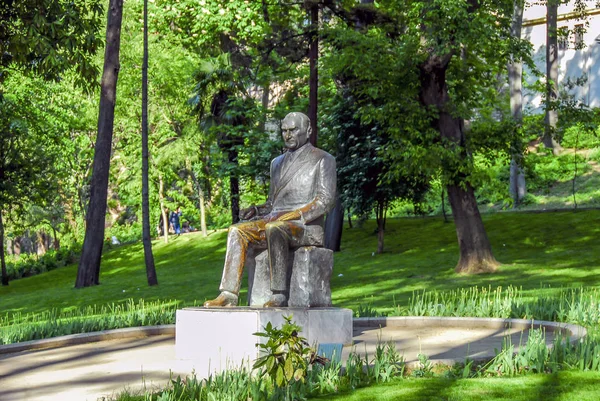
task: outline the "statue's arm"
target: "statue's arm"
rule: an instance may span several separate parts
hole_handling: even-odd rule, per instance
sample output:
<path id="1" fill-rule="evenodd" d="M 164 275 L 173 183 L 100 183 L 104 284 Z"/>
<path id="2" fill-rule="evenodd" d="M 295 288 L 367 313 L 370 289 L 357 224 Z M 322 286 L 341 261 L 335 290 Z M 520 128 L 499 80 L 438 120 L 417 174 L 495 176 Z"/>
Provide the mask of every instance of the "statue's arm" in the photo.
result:
<path id="1" fill-rule="evenodd" d="M 278 218 L 278 220 L 300 220 L 306 224 L 322 216 L 332 209 L 335 204 L 336 186 L 337 180 L 335 159 L 328 154 L 320 160 L 317 179 L 317 193 L 315 197 L 311 202 L 299 209 L 288 213 Z"/>

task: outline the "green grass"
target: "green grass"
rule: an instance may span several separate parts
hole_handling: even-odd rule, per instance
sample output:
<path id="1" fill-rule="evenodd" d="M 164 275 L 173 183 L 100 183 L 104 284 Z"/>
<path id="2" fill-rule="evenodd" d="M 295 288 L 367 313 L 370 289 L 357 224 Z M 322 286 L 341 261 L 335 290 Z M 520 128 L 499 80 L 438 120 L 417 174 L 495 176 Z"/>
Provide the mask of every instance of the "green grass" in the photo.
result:
<path id="1" fill-rule="evenodd" d="M 569 288 L 584 288 L 594 297 L 600 287 L 600 259 L 598 255 L 598 239 L 600 235 L 600 210 L 542 213 L 499 213 L 484 215 L 484 222 L 496 256 L 503 264 L 498 273 L 473 276 L 459 276 L 454 273 L 458 252 L 454 225 L 439 218 L 409 218 L 389 220 L 386 235 L 386 253 L 375 254 L 377 242 L 374 222 L 366 222 L 361 228 L 345 229 L 341 252 L 336 254 L 334 274 L 332 278 L 333 301 L 336 306 L 393 313 L 409 308 L 411 297 L 424 290 L 446 292 L 479 286 L 495 290 L 498 286 L 519 288 L 518 302 L 565 297 Z M 106 252 L 103 256 L 100 286 L 77 290 L 73 288 L 77 266 L 71 265 L 36 276 L 13 281 L 10 286 L 0 288 L 0 326 L 8 326 L 32 312 L 45 313 L 49 321 L 65 311 L 77 315 L 82 308 L 98 305 L 128 305 L 143 300 L 148 304 L 159 301 L 156 305 L 196 305 L 217 295 L 225 249 L 225 232 L 220 230 L 203 239 L 199 233 L 182 235 L 165 244 L 161 241 L 154 241 L 154 250 L 160 286 L 154 287 L 146 286 L 142 244 L 126 245 Z M 403 379 L 392 384 L 362 389 L 352 394 L 325 399 L 373 400 L 419 399 L 462 400 L 598 399 L 600 390 L 592 385 L 600 376 L 593 372 L 561 372 L 550 375 L 527 375 L 509 379 L 491 378 L 452 380 L 438 377 L 431 379 Z M 124 321 L 137 322 L 140 316 L 135 313 L 124 315 Z M 97 307 L 100 315 L 108 314 Z"/>
<path id="2" fill-rule="evenodd" d="M 600 286 L 600 259 L 597 255 L 600 235 L 600 210 L 543 213 L 500 213 L 485 215 L 484 221 L 496 258 L 504 264 L 497 273 L 472 276 L 461 276 L 454 273 L 458 250 L 454 225 L 439 218 L 409 218 L 389 220 L 386 235 L 386 251 L 380 255 L 376 254 L 375 224 L 368 221 L 362 228 L 344 229 L 342 251 L 335 254 L 335 266 L 332 281 L 333 302 L 337 306 L 358 309 L 359 305 L 368 305 L 390 314 L 396 305 L 407 305 L 414 291 L 429 289 L 444 291 L 475 286 L 492 287 L 512 285 L 523 289 L 523 296 L 530 299 L 558 294 L 562 287 Z M 147 287 L 141 243 L 123 246 L 106 252 L 103 257 L 99 286 L 83 289 L 73 289 L 77 266 L 71 265 L 36 276 L 12 281 L 9 286 L 0 288 L 0 314 L 39 312 L 50 310 L 67 311 L 92 305 L 123 303 L 129 300 L 163 301 L 178 300 L 183 305 L 198 304 L 217 295 L 224 257 L 226 232 L 222 231 L 203 239 L 199 233 L 182 235 L 165 244 L 156 240 L 153 245 L 159 282 L 157 287 Z"/>
<path id="3" fill-rule="evenodd" d="M 566 372 L 546 375 L 530 375 L 513 378 L 484 378 L 455 380 L 442 378 L 414 379 L 403 379 L 390 383 L 359 389 L 353 393 L 326 397 L 321 397 L 313 400 L 344 401 L 394 401 L 398 400 L 415 401 L 449 401 L 454 400 L 459 401 L 502 401 L 529 401 L 533 400 L 548 401 L 582 401 L 586 400 L 593 401 L 600 399 L 600 373 L 586 372 Z"/>

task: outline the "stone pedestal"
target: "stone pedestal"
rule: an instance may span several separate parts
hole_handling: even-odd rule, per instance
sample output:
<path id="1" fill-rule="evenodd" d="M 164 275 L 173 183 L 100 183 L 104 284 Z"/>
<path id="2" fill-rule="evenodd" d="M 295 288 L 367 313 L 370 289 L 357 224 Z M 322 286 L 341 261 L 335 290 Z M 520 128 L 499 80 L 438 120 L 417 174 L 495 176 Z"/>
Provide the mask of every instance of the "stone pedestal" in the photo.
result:
<path id="1" fill-rule="evenodd" d="M 288 303 L 288 307 L 330 307 L 332 304 L 331 299 L 330 280 L 333 267 L 333 251 L 324 248 L 310 247 L 302 247 L 295 251 L 290 282 L 290 291 Z"/>
<path id="2" fill-rule="evenodd" d="M 312 246 L 303 246 L 290 253 L 291 259 L 288 267 L 290 292 L 288 298 L 288 306 L 293 307 L 331 307 L 331 300 L 330 279 L 333 267 L 333 252 L 328 249 Z M 271 297 L 268 252 L 264 250 L 247 258 L 246 267 L 249 276 L 248 285 L 248 305 L 262 307 Z"/>
<path id="3" fill-rule="evenodd" d="M 352 311 L 348 309 L 334 308 L 258 308 L 245 307 L 241 308 L 185 308 L 176 312 L 176 355 L 178 359 L 193 360 L 198 376 L 204 377 L 213 372 L 229 368 L 238 368 L 245 363 L 250 367 L 258 355 L 257 343 L 266 342 L 266 338 L 252 335 L 256 332 L 263 331 L 267 323 L 271 322 L 274 326 L 281 327 L 284 322 L 284 316 L 292 315 L 295 323 L 302 327 L 301 335 L 313 346 L 336 344 L 348 345 L 352 343 Z"/>

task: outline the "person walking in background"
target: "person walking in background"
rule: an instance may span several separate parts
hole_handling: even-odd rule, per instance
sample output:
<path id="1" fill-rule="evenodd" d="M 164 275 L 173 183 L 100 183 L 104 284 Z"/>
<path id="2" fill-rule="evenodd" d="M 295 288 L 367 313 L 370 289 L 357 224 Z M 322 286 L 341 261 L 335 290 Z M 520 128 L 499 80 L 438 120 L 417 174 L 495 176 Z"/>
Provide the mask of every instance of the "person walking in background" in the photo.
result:
<path id="1" fill-rule="evenodd" d="M 182 215 L 182 213 L 179 206 L 177 209 L 171 213 L 170 220 L 172 226 L 175 233 L 175 234 L 180 235 L 181 231 L 180 226 L 180 218 Z"/>

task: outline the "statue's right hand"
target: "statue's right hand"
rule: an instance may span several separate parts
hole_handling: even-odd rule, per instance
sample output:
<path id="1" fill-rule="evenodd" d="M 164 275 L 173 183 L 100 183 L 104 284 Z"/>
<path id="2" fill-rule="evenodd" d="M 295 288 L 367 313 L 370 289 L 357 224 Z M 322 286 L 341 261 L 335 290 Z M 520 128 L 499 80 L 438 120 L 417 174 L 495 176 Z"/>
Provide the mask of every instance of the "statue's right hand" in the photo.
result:
<path id="1" fill-rule="evenodd" d="M 241 209 L 240 212 L 240 219 L 243 220 L 249 220 L 256 216 L 257 212 L 257 208 L 254 206 L 250 206 L 252 207 Z"/>

